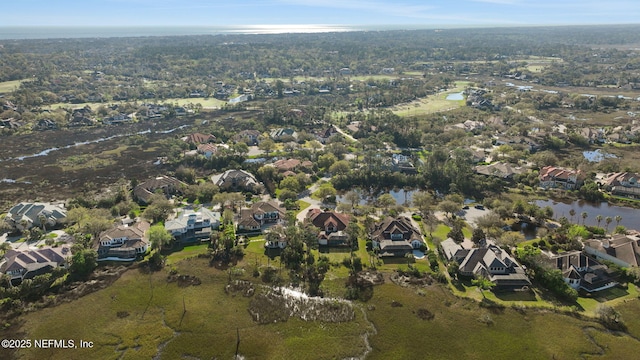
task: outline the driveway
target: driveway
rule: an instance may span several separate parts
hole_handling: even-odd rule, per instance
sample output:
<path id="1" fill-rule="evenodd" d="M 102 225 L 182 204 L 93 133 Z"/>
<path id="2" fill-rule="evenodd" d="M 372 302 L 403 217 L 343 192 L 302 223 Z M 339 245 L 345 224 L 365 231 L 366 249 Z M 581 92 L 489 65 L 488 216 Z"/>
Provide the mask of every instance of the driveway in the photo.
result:
<path id="1" fill-rule="evenodd" d="M 299 212 L 296 216 L 297 222 L 303 223 L 309 210 L 314 209 L 322 209 L 322 205 L 321 201 L 311 198 L 310 195 L 318 189 L 321 184 L 330 180 L 330 177 L 323 177 L 313 184 L 298 197 L 298 201 L 299 200 L 312 204 L 309 207 Z"/>

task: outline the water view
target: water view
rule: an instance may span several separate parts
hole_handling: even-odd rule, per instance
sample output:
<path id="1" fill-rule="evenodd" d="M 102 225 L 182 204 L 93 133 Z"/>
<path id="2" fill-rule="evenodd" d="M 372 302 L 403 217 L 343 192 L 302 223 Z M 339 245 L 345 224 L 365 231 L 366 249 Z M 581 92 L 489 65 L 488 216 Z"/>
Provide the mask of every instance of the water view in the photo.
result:
<path id="1" fill-rule="evenodd" d="M 455 93 L 447 95 L 446 100 L 453 100 L 455 101 L 464 100 L 464 92 L 459 92 L 461 93 Z"/>
<path id="2" fill-rule="evenodd" d="M 616 225 L 615 216 L 622 216 L 620 224 L 629 229 L 640 229 L 640 209 L 612 205 L 606 202 L 598 204 L 589 203 L 583 200 L 574 201 L 569 203 L 559 202 L 551 200 L 541 200 L 534 202 L 541 207 L 550 206 L 554 211 L 554 218 L 557 219 L 564 216 L 571 221 L 578 223 L 582 223 L 582 219 L 581 214 L 586 211 L 587 217 L 584 222 L 588 225 L 598 226 L 596 216 L 602 215 L 601 227 L 606 227 L 605 218 L 610 217 L 615 220 L 608 226 L 611 231 Z M 570 212 L 571 208 L 576 212 L 572 219 Z"/>
<path id="3" fill-rule="evenodd" d="M 583 155 L 588 161 L 593 162 L 600 162 L 608 158 L 617 158 L 617 156 L 613 154 L 602 152 L 601 149 L 598 149 L 594 151 L 585 151 L 584 150 Z"/>

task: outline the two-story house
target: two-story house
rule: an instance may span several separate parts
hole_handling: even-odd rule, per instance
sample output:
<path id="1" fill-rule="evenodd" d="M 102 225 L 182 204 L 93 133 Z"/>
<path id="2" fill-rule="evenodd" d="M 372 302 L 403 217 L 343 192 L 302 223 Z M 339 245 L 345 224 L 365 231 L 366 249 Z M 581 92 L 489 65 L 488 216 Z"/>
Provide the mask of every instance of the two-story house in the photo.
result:
<path id="1" fill-rule="evenodd" d="M 609 174 L 604 183 L 605 188 L 614 195 L 624 196 L 634 198 L 640 198 L 640 174 L 627 172 L 619 172 L 617 173 Z"/>
<path id="2" fill-rule="evenodd" d="M 425 244 L 421 234 L 418 229 L 414 227 L 409 218 L 401 216 L 395 218 L 389 217 L 380 222 L 376 223 L 373 230 L 369 235 L 373 243 L 374 248 L 379 248 L 379 256 L 384 257 L 404 257 L 407 253 L 411 253 L 415 249 L 419 249 Z"/>
<path id="3" fill-rule="evenodd" d="M 21 231 L 34 227 L 53 227 L 57 225 L 66 218 L 66 209 L 61 205 L 46 203 L 36 203 L 23 202 L 16 205 L 9 210 L 4 220 L 13 227 Z"/>
<path id="4" fill-rule="evenodd" d="M 30 249 L 25 251 L 9 250 L 4 254 L 5 260 L 0 266 L 0 271 L 10 277 L 12 284 L 16 285 L 20 283 L 25 279 L 31 279 L 36 276 L 49 272 L 57 267 L 67 267 L 70 259 L 72 255 L 70 246 L 65 245 L 53 248 L 49 247 L 34 250 Z"/>
<path id="5" fill-rule="evenodd" d="M 574 190 L 580 188 L 584 181 L 584 177 L 579 170 L 566 169 L 553 166 L 545 166 L 539 172 L 540 187 L 547 189 L 550 188 L 560 188 L 568 190 Z"/>
<path id="6" fill-rule="evenodd" d="M 187 184 L 173 177 L 163 175 L 148 180 L 136 186 L 133 191 L 134 197 L 139 201 L 143 203 L 148 203 L 153 195 L 159 191 L 161 191 L 164 195 L 168 197 L 175 194 L 181 193 L 182 189 L 186 187 Z"/>
<path id="7" fill-rule="evenodd" d="M 564 281 L 570 286 L 577 290 L 582 290 L 591 293 L 611 288 L 619 284 L 615 279 L 615 274 L 613 270 L 593 259 L 587 256 L 583 252 L 577 251 L 573 251 L 551 256 L 548 256 L 548 261 L 551 266 L 562 271 Z"/>
<path id="8" fill-rule="evenodd" d="M 323 211 L 319 209 L 313 209 L 308 211 L 307 216 L 307 220 L 320 230 L 317 236 L 319 245 L 324 246 L 339 246 L 348 245 L 348 234 L 344 231 L 347 227 L 351 219 L 349 215 L 332 211 Z"/>
<path id="9" fill-rule="evenodd" d="M 511 290 L 516 291 L 529 289 L 531 284 L 522 267 L 508 254 L 500 248 L 494 245 L 489 245 L 483 247 L 470 249 L 466 255 L 461 261 L 459 267 L 459 274 L 463 276 L 478 277 L 485 277 L 496 285 L 495 290 Z"/>
<path id="10" fill-rule="evenodd" d="M 176 218 L 165 222 L 165 228 L 179 243 L 190 243 L 203 240 L 209 240 L 211 231 L 219 228 L 221 216 L 219 212 L 214 212 L 204 207 L 196 210 L 188 209 L 180 212 Z"/>
<path id="11" fill-rule="evenodd" d="M 260 231 L 263 226 L 275 224 L 283 222 L 286 215 L 286 210 L 273 200 L 271 201 L 262 201 L 254 203 L 249 209 L 240 209 L 240 216 L 237 225 L 238 230 L 243 231 Z"/>
<path id="12" fill-rule="evenodd" d="M 120 225 L 100 233 L 98 246 L 97 250 L 98 254 L 98 261 L 133 261 L 140 256 L 145 255 L 149 248 L 149 244 L 146 232 L 151 225 L 145 221 L 141 221 L 130 225 Z"/>

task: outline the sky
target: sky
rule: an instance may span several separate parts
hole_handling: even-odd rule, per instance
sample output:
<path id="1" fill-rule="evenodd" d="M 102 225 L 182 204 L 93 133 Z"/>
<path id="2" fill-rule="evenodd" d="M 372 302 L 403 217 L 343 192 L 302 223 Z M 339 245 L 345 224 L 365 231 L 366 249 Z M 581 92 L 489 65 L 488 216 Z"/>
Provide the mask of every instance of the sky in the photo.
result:
<path id="1" fill-rule="evenodd" d="M 3 3 L 0 18 L 0 27 L 28 26 L 207 26 L 283 25 L 288 24 L 357 25 L 371 26 L 380 25 L 401 25 L 427 27 L 448 26 L 492 26 L 602 24 L 623 24 L 640 23 L 640 0 L 315 0 L 14 0 Z"/>

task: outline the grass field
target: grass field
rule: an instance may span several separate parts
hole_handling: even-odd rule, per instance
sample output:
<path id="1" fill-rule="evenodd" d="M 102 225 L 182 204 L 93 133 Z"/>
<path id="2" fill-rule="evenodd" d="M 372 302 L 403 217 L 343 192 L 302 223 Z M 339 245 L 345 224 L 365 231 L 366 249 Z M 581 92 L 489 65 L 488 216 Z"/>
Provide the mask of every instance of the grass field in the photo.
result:
<path id="1" fill-rule="evenodd" d="M 191 259 L 176 264 L 180 273 L 198 276 L 202 282 L 200 286 L 182 287 L 166 281 L 167 273 L 163 271 L 149 275 L 131 269 L 109 288 L 93 293 L 73 302 L 46 309 L 26 316 L 23 328 L 29 338 L 49 338 L 93 341 L 95 345 L 93 349 L 30 349 L 18 354 L 26 359 L 114 359 L 132 359 L 151 358 L 161 349 L 161 359 L 198 358 L 232 359 L 235 350 L 237 329 L 241 337 L 240 354 L 249 359 L 330 359 L 356 356 L 365 350 L 361 335 L 367 327 L 360 312 L 356 311 L 356 320 L 345 323 L 324 323 L 308 322 L 293 318 L 286 322 L 263 325 L 255 324 L 247 310 L 250 299 L 242 296 L 227 295 L 224 290 L 228 274 L 210 267 L 205 260 Z"/>
<path id="2" fill-rule="evenodd" d="M 631 349 L 640 346 L 640 342 L 628 336 L 618 336 L 608 333 L 597 323 L 551 312 L 529 309 L 519 312 L 508 307 L 503 309 L 487 309 L 470 300 L 456 298 L 447 290 L 439 286 L 432 286 L 423 290 L 401 289 L 392 283 L 375 287 L 373 299 L 369 301 L 369 306 L 375 307 L 375 311 L 368 311 L 368 317 L 374 324 L 379 333 L 371 338 L 373 351 L 369 359 L 504 359 L 512 358 L 523 359 L 573 359 L 598 354 L 601 349 L 588 338 L 593 336 L 596 342 L 605 349 L 605 359 L 630 359 L 633 353 Z M 435 316 L 432 320 L 423 320 L 417 316 L 426 310 Z M 638 306 L 628 312 L 638 311 Z"/>
<path id="3" fill-rule="evenodd" d="M 265 325 L 256 325 L 247 310 L 251 298 L 225 293 L 224 288 L 229 276 L 228 272 L 209 267 L 206 259 L 188 259 L 173 253 L 168 259 L 179 273 L 197 276 L 203 283 L 198 286 L 180 287 L 174 282 L 167 282 L 167 270 L 148 274 L 132 268 L 108 288 L 92 293 L 70 303 L 65 303 L 24 315 L 20 331 L 26 339 L 49 338 L 91 341 L 96 345 L 90 349 L 36 349 L 22 350 L 16 355 L 25 359 L 132 359 L 149 358 L 160 353 L 159 359 L 198 358 L 231 359 L 235 350 L 236 328 L 240 335 L 240 353 L 248 359 L 335 359 L 362 355 L 366 349 L 362 336 L 374 326 L 376 333 L 369 336 L 372 351 L 366 359 L 507 359 L 559 359 L 590 358 L 604 350 L 603 359 L 627 359 L 639 346 L 640 321 L 636 316 L 640 309 L 640 301 L 635 297 L 622 300 L 617 307 L 632 336 L 609 333 L 594 321 L 538 309 L 487 308 L 472 300 L 456 297 L 444 286 L 436 285 L 420 288 L 404 288 L 391 283 L 375 286 L 372 299 L 357 306 L 355 321 L 343 323 L 308 322 L 293 318 L 287 321 Z M 259 237 L 252 237 L 245 260 L 236 266 L 244 269 L 244 275 L 234 275 L 258 283 L 262 281 L 249 276 L 255 257 L 265 251 Z M 338 293 L 344 291 L 344 278 L 331 276 L 322 286 Z M 191 255 L 199 253 L 201 245 L 184 249 Z"/>
<path id="4" fill-rule="evenodd" d="M 176 99 L 171 99 L 153 100 L 153 102 L 172 104 L 176 104 L 179 106 L 184 106 L 190 104 L 200 104 L 205 108 L 219 108 L 228 102 L 212 98 L 178 98 Z M 59 108 L 74 108 L 72 109 L 81 108 L 87 106 L 94 110 L 101 106 L 108 106 L 112 104 L 122 104 L 127 103 L 120 101 L 108 102 L 110 103 L 102 102 L 91 102 L 75 104 L 65 103 L 55 103 L 47 106 L 43 106 L 43 109 L 49 109 L 51 110 Z M 0 83 L 1 87 L 4 83 Z"/>
<path id="5" fill-rule="evenodd" d="M 21 83 L 29 80 L 14 80 L 12 81 L 0 82 L 0 93 L 6 93 L 11 92 L 19 88 Z"/>
<path id="6" fill-rule="evenodd" d="M 410 103 L 395 106 L 392 110 L 396 115 L 403 116 L 417 116 L 430 113 L 452 110 L 465 105 L 465 100 L 445 100 L 448 95 L 462 92 L 469 83 L 467 82 L 460 81 L 455 83 L 455 87 L 450 89 L 445 92 L 427 97 Z"/>

